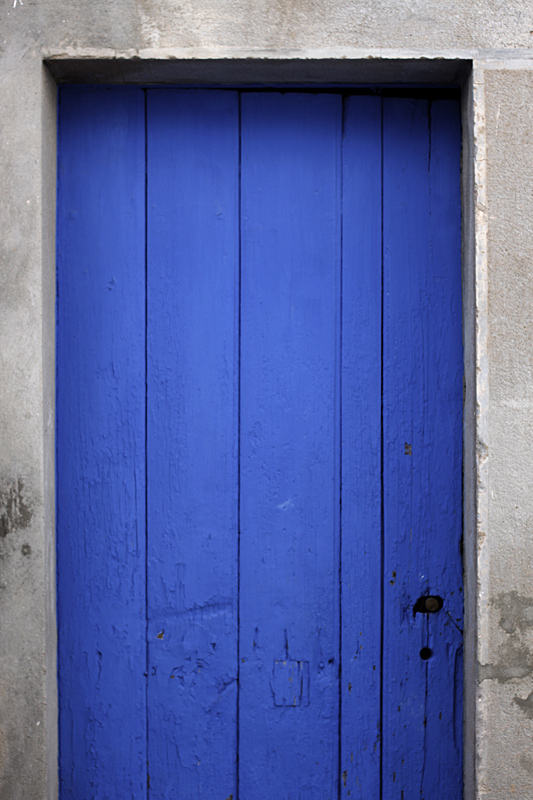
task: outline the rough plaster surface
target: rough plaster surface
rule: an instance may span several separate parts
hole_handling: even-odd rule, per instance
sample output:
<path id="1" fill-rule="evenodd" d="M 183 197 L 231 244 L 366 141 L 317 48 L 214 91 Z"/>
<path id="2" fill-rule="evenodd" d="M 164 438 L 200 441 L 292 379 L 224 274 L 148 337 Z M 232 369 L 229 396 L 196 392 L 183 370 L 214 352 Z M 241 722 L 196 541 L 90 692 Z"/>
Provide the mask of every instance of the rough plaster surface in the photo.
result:
<path id="1" fill-rule="evenodd" d="M 498 0 L 372 0 L 362 0 L 356 4 L 347 0 L 136 0 L 94 1 L 72 0 L 69 4 L 56 0 L 9 0 L 3 4 L 4 47 L 14 46 L 19 56 L 39 53 L 42 48 L 48 52 L 69 53 L 96 50 L 160 57 L 167 51 L 227 57 L 254 52 L 277 57 L 303 52 L 314 58 L 319 53 L 341 54 L 356 50 L 369 53 L 394 52 L 474 53 L 499 50 L 514 53 L 533 49 L 533 7 L 529 0 L 514 0 L 506 4 Z"/>
<path id="2" fill-rule="evenodd" d="M 8 57 L 3 54 L 0 88 L 0 218 L 2 226 L 0 241 L 0 567 L 0 797 L 13 799 L 45 797 L 45 644 L 43 486 L 42 350 L 41 263 L 41 68 L 36 58 Z M 20 86 L 26 89 L 26 102 L 18 102 Z"/>
<path id="3" fill-rule="evenodd" d="M 533 284 L 531 279 L 533 208 L 533 5 L 530 0 L 326 0 L 114 0 L 2 0 L 0 34 L 0 630 L 0 800 L 53 800 L 57 795 L 53 533 L 54 495 L 53 465 L 54 303 L 53 241 L 55 117 L 53 82 L 42 67 L 43 58 L 64 62 L 61 79 L 90 80 L 95 61 L 74 75 L 76 59 L 101 59 L 106 79 L 147 81 L 144 59 L 167 64 L 177 59 L 244 59 L 261 70 L 263 60 L 290 59 L 309 63 L 353 61 L 353 81 L 456 79 L 460 72 L 440 59 L 473 60 L 473 80 L 465 84 L 464 122 L 465 128 L 464 170 L 467 433 L 465 440 L 465 525 L 467 605 L 467 738 L 465 798 L 533 798 L 533 583 L 530 563 L 533 544 L 533 494 L 529 489 L 533 443 Z M 313 80 L 322 80 L 320 67 L 314 69 Z M 397 66 L 392 59 L 417 60 Z M 286 68 L 278 64 L 280 81 Z"/>
<path id="4" fill-rule="evenodd" d="M 488 733 L 486 737 L 486 763 L 480 787 L 484 797 L 491 800 L 503 797 L 533 797 L 533 756 L 531 746 L 533 733 L 533 497 L 530 478 L 533 453 L 533 292 L 532 272 L 533 254 L 533 191 L 531 179 L 533 172 L 533 71 L 496 69 L 485 71 L 486 144 L 489 367 L 490 406 L 489 417 L 490 456 L 487 545 L 490 554 L 487 573 L 489 592 L 488 634 L 480 661 L 481 695 L 485 704 Z"/>

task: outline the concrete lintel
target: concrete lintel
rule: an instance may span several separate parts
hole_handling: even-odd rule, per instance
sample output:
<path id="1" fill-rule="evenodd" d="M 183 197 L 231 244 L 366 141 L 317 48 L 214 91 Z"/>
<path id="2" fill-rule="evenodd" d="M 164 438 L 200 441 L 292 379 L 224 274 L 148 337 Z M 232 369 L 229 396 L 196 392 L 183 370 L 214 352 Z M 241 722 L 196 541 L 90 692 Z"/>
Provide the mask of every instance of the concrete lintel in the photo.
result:
<path id="1" fill-rule="evenodd" d="M 462 85 L 470 72 L 471 62 L 460 58 L 389 58 L 373 57 L 350 59 L 291 57 L 282 59 L 278 53 L 275 58 L 255 55 L 244 58 L 168 58 L 110 57 L 51 55 L 45 58 L 45 62 L 53 77 L 60 83 L 123 84 L 222 85 L 301 84 L 402 85 L 406 84 L 429 85 Z"/>

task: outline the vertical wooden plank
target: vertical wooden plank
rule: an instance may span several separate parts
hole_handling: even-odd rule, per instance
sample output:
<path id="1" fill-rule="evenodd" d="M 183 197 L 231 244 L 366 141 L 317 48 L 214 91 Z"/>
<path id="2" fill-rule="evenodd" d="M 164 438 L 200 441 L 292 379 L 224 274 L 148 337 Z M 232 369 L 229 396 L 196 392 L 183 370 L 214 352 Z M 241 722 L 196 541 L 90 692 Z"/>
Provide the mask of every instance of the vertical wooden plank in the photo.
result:
<path id="1" fill-rule="evenodd" d="M 60 720 L 60 797 L 67 798 L 111 797 L 136 798 L 146 797 L 145 563 L 145 359 L 144 240 L 145 201 L 144 184 L 144 98 L 142 90 L 131 89 L 66 89 L 61 91 L 59 122 L 57 369 L 57 582 L 59 643 L 58 657 Z"/>
<path id="2" fill-rule="evenodd" d="M 237 530 L 238 248 L 238 94 L 233 92 L 148 90 L 148 536 L 149 678 L 148 706 L 150 792 L 157 798 L 235 797 L 236 764 L 238 564 Z"/>
<path id="3" fill-rule="evenodd" d="M 239 797 L 322 800 L 338 796 L 339 555 L 338 530 L 339 485 L 338 386 L 340 287 L 340 169 L 341 97 L 332 95 L 253 93 L 242 96 L 242 299 L 241 310 L 240 685 Z"/>
<path id="4" fill-rule="evenodd" d="M 462 377 L 459 159 L 460 136 L 456 109 L 422 100 L 388 99 L 384 101 L 384 348 L 383 402 L 384 440 L 384 564 L 383 796 L 431 798 L 435 800 L 458 800 L 461 796 L 460 694 L 461 598 L 460 538 L 461 534 L 461 437 Z M 441 596 L 444 607 L 434 615 L 415 613 L 416 599 L 428 594 Z"/>
<path id="5" fill-rule="evenodd" d="M 463 387 L 460 166 L 461 160 L 461 128 L 459 102 L 434 99 L 430 107 L 431 122 L 430 199 L 430 233 L 433 257 L 437 263 L 434 271 L 435 293 L 440 295 L 444 307 L 436 320 L 428 358 L 437 363 L 433 393 L 438 397 L 432 446 L 434 457 L 428 490 L 435 499 L 441 542 L 434 550 L 429 540 L 428 585 L 442 586 L 443 610 L 428 618 L 429 646 L 435 652 L 427 666 L 427 758 L 424 777 L 425 796 L 439 796 L 434 787 L 439 784 L 440 797 L 444 797 L 442 786 L 448 786 L 445 800 L 460 800 L 463 796 L 462 754 L 463 712 L 463 648 L 462 539 L 462 463 L 463 441 L 462 429 Z M 430 753 L 433 741 L 441 742 L 437 752 Z"/>
<path id="6" fill-rule="evenodd" d="M 341 797 L 378 798 L 380 793 L 381 631 L 381 331 L 382 271 L 381 97 L 355 97 L 345 100 L 343 151 L 342 341 L 342 460 L 341 571 L 342 665 L 341 701 Z"/>

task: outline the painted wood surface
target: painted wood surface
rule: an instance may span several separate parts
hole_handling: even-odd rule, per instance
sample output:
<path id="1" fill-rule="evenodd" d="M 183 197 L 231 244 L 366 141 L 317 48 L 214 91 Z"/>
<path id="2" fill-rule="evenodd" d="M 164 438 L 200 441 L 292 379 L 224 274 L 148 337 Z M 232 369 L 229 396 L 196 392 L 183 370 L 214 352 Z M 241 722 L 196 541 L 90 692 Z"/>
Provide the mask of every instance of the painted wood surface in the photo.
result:
<path id="1" fill-rule="evenodd" d="M 62 90 L 60 105 L 57 255 L 58 286 L 57 313 L 57 561 L 60 780 L 61 798 L 146 798 L 145 467 L 145 283 L 144 228 L 145 222 L 144 99 L 142 90 L 78 90 Z"/>
<path id="2" fill-rule="evenodd" d="M 147 251 L 148 363 L 147 382 L 148 424 L 148 561 L 147 568 L 148 636 L 148 730 L 150 797 L 186 800 L 236 796 L 238 561 L 238 425 L 239 131 L 238 93 L 230 92 L 161 91 L 148 92 L 148 242 Z"/>
<path id="3" fill-rule="evenodd" d="M 242 97 L 241 388 L 240 589 L 240 628 L 239 785 L 241 797 L 276 797 L 283 800 L 335 798 L 338 784 L 339 566 L 339 468 L 340 196 L 341 97 L 332 95 L 253 93 Z"/>
<path id="4" fill-rule="evenodd" d="M 57 482 L 61 798 L 194 798 L 303 800 L 335 798 L 457 800 L 461 795 L 461 420 L 462 386 L 459 162 L 460 128 L 456 101 L 320 93 L 69 88 L 61 91 L 59 132 Z M 443 608 L 431 615 L 414 612 L 416 600 L 429 593 L 443 598 Z"/>
<path id="5" fill-rule="evenodd" d="M 383 144 L 384 338 L 383 371 L 384 604 L 383 723 L 383 797 L 422 798 L 436 800 L 458 800 L 462 795 L 461 756 L 462 712 L 456 701 L 462 693 L 461 645 L 462 612 L 460 543 L 462 526 L 461 477 L 462 356 L 460 292 L 461 272 L 460 233 L 460 128 L 456 104 L 388 98 L 384 100 Z M 436 614 L 414 613 L 416 599 L 427 594 L 443 598 L 443 608 Z"/>
<path id="6" fill-rule="evenodd" d="M 381 208 L 382 201 L 381 144 L 382 101 L 380 97 L 350 97 L 345 100 L 342 179 L 343 193 L 342 216 L 342 384 L 341 597 L 342 676 L 341 681 L 341 796 L 366 800 L 380 797 L 381 732 L 380 728 L 382 635 L 381 626 L 381 525 L 381 359 L 382 243 Z"/>

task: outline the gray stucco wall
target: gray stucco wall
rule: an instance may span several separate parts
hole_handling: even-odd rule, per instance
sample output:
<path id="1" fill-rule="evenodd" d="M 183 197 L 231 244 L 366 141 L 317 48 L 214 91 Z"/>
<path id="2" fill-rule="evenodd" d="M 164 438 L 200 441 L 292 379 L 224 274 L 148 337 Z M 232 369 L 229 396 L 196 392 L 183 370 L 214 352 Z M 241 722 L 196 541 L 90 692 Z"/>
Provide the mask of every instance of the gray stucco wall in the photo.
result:
<path id="1" fill-rule="evenodd" d="M 533 364 L 532 335 L 533 316 L 532 267 L 533 73 L 500 65 L 485 71 L 487 247 L 488 335 L 488 439 L 488 470 L 484 490 L 487 494 L 485 528 L 478 533 L 484 552 L 480 604 L 480 698 L 483 738 L 479 746 L 485 768 L 480 771 L 480 788 L 490 799 L 502 796 L 533 797 L 531 734 L 533 730 L 533 601 L 532 597 L 533 499 L 529 477 L 533 438 L 532 393 Z"/>
<path id="2" fill-rule="evenodd" d="M 57 797 L 54 572 L 54 322 L 55 80 L 184 82 L 327 81 L 363 82 L 456 81 L 463 83 L 464 151 L 463 155 L 466 403 L 465 443 L 466 707 L 465 798 L 533 798 L 533 567 L 533 493 L 530 489 L 533 448 L 533 187 L 533 6 L 529 0 L 384 0 L 380 2 L 335 0 L 97 0 L 3 0 L 0 40 L 0 623 L 0 800 L 25 800 Z"/>

